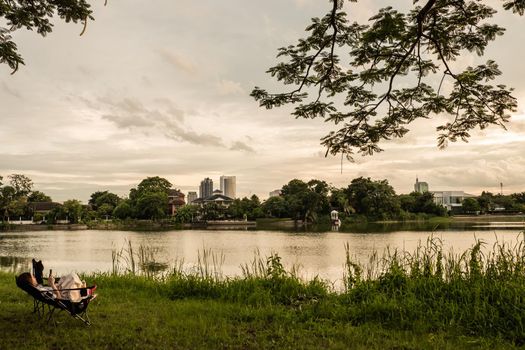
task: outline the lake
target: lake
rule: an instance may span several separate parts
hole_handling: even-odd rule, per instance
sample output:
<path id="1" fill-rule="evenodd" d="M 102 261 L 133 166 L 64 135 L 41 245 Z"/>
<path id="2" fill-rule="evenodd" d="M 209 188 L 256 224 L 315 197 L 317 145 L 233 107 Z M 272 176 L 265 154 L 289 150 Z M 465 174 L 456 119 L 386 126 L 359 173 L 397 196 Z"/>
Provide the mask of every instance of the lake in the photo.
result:
<path id="1" fill-rule="evenodd" d="M 477 238 L 486 242 L 486 249 L 491 248 L 496 241 L 515 242 L 524 228 L 523 221 L 512 221 L 498 221 L 462 222 L 425 228 L 418 225 L 380 225 L 363 228 L 351 228 L 349 232 L 331 231 L 321 228 L 293 230 L 262 229 L 248 230 L 179 230 L 156 232 L 146 232 L 99 230 L 16 232 L 0 233 L 0 270 L 14 272 L 29 271 L 32 257 L 43 261 L 46 271 L 51 267 L 56 275 L 72 272 L 104 272 L 112 270 L 112 251 L 119 251 L 130 242 L 136 251 L 141 244 L 155 251 L 155 261 L 172 265 L 183 260 L 185 269 L 191 269 L 197 262 L 199 253 L 206 249 L 224 259 L 221 269 L 225 276 L 241 275 L 241 265 L 252 261 L 257 251 L 264 257 L 277 252 L 286 267 L 299 266 L 301 277 L 310 278 L 316 275 L 338 284 L 342 278 L 345 255 L 344 245 L 348 243 L 352 257 L 364 264 L 375 250 L 381 253 L 388 247 L 413 252 L 420 242 L 424 244 L 431 235 L 442 240 L 445 249 L 459 253 L 471 247 Z"/>

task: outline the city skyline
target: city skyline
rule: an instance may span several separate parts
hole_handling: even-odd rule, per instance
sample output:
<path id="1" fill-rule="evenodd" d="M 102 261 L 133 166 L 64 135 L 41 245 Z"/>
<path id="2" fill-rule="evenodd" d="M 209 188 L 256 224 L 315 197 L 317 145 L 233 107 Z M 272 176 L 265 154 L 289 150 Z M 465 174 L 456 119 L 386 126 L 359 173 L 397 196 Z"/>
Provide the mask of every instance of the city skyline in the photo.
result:
<path id="1" fill-rule="evenodd" d="M 248 95 L 256 84 L 275 91 L 282 90 L 265 72 L 276 60 L 277 48 L 293 43 L 302 36 L 310 18 L 324 15 L 331 6 L 328 2 L 312 0 L 273 0 L 262 3 L 234 1 L 219 3 L 207 0 L 196 3 L 176 3 L 162 0 L 153 5 L 132 3 L 93 4 L 95 22 L 90 22 L 84 35 L 78 38 L 81 26 L 57 22 L 53 34 L 44 39 L 24 29 L 16 33 L 16 41 L 26 62 L 12 77 L 7 65 L 1 65 L 0 101 L 3 127 L 0 131 L 2 141 L 0 175 L 16 173 L 26 174 L 34 180 L 35 187 L 58 201 L 76 198 L 86 202 L 90 194 L 103 188 L 124 196 L 146 176 L 162 176 L 186 193 L 197 189 L 203 174 L 216 179 L 223 174 L 237 174 L 238 198 L 255 194 L 261 198 L 293 178 L 305 180 L 321 179 L 340 188 L 358 176 L 387 180 L 399 194 L 411 189 L 416 173 L 437 189 L 455 189 L 477 194 L 484 190 L 498 193 L 501 181 L 507 193 L 524 191 L 522 175 L 525 171 L 525 73 L 516 57 L 522 55 L 525 49 L 515 45 L 525 37 L 520 29 L 522 18 L 505 11 L 497 13 L 495 20 L 504 22 L 508 32 L 489 47 L 483 60 L 495 58 L 503 72 L 501 81 L 515 88 L 519 111 L 512 116 L 507 131 L 495 127 L 473 132 L 469 143 L 454 143 L 444 150 L 437 150 L 435 127 L 444 121 L 439 118 L 416 121 L 405 138 L 384 143 L 385 152 L 369 157 L 355 156 L 356 163 L 342 162 L 339 156 L 324 157 L 325 150 L 318 142 L 334 126 L 319 120 L 293 119 L 288 108 L 264 110 Z M 380 1 L 347 4 L 354 20 L 365 21 L 382 5 Z M 457 65 L 477 63 L 475 56 L 465 56 Z M 133 44 L 121 38 L 133 37 Z M 513 47 L 513 55 L 508 55 L 508 47 Z M 203 18 L 198 24 L 192 19 Z"/>

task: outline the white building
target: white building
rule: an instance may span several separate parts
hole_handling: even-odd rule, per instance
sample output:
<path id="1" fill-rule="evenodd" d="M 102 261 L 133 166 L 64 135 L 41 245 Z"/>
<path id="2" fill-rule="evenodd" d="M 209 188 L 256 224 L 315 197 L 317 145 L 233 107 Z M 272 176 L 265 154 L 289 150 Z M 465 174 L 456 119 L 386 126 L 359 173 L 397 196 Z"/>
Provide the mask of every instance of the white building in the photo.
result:
<path id="1" fill-rule="evenodd" d="M 221 189 L 223 195 L 233 199 L 237 198 L 236 197 L 236 176 L 224 176 L 224 175 L 220 177 L 220 191 Z"/>
<path id="2" fill-rule="evenodd" d="M 475 197 L 475 195 L 468 194 L 463 191 L 431 191 L 434 196 L 434 202 L 447 208 L 447 210 L 451 210 L 454 208 L 461 208 L 463 200 L 467 198 Z"/>

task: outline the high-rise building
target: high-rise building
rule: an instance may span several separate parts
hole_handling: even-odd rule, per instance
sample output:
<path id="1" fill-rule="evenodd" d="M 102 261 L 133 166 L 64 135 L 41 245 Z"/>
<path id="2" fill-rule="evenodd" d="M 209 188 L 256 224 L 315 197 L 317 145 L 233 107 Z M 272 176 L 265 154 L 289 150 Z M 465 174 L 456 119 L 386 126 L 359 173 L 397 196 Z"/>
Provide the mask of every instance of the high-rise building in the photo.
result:
<path id="1" fill-rule="evenodd" d="M 417 176 L 416 178 L 416 182 L 414 185 L 414 191 L 420 193 L 428 192 L 429 190 L 429 188 L 428 183 L 424 182 L 419 182 Z"/>
<path id="2" fill-rule="evenodd" d="M 192 202 L 198 198 L 197 193 L 198 192 L 193 191 L 189 191 L 191 192 L 188 192 L 187 200 L 187 204 L 191 204 Z"/>
<path id="3" fill-rule="evenodd" d="M 213 192 L 213 182 L 210 178 L 206 178 L 202 181 L 201 182 L 199 190 L 199 197 L 202 198 L 206 198 L 211 196 Z"/>
<path id="4" fill-rule="evenodd" d="M 233 199 L 236 198 L 236 176 L 224 176 L 224 175 L 220 177 L 220 189 L 224 195 Z"/>

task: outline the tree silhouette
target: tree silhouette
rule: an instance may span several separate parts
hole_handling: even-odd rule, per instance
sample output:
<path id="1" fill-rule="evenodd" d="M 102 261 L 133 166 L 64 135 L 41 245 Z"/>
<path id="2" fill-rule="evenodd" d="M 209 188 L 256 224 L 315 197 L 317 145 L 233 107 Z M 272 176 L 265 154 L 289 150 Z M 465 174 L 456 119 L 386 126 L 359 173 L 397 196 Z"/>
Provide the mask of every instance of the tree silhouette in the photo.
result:
<path id="1" fill-rule="evenodd" d="M 34 30 L 40 35 L 45 36 L 52 31 L 53 26 L 52 19 L 58 17 L 66 22 L 83 22 L 84 26 L 81 35 L 84 33 L 88 20 L 93 20 L 90 4 L 85 0 L 0 0 L 0 18 L 3 25 L 4 21 L 7 25 L 7 27 L 0 26 L 0 63 L 5 63 L 13 70 L 12 74 L 16 72 L 20 64 L 24 64 L 24 60 L 18 52 L 16 43 L 12 39 L 12 33 L 17 30 L 24 28 L 30 30 Z"/>
<path id="2" fill-rule="evenodd" d="M 268 70 L 272 77 L 293 88 L 286 92 L 270 93 L 256 86 L 251 94 L 263 107 L 270 108 L 297 103 L 293 113 L 296 118 L 322 118 L 340 127 L 321 139 L 327 153 L 336 154 L 341 153 L 351 159 L 353 154 L 369 155 L 383 150 L 379 147 L 379 141 L 402 137 L 409 131 L 408 125 L 418 118 L 429 118 L 438 114 L 449 116 L 449 121 L 438 127 L 438 146 L 443 149 L 449 141 L 468 140 L 471 130 L 477 127 L 483 129 L 491 125 L 503 126 L 517 106 L 516 100 L 511 94 L 512 90 L 504 85 L 490 85 L 501 73 L 495 61 L 489 60 L 484 64 L 457 70 L 450 64 L 468 51 L 482 57 L 488 44 L 504 33 L 504 27 L 487 22 L 497 11 L 481 1 L 451 0 L 428 0 L 421 6 L 421 1 L 415 0 L 413 9 L 405 13 L 388 7 L 382 9 L 366 24 L 350 23 L 345 12 L 351 5 L 343 6 L 344 0 L 333 0 L 330 12 L 321 18 L 314 18 L 306 29 L 308 36 L 294 45 L 280 48 L 277 56 L 284 60 Z M 525 0 L 503 1 L 503 8 L 523 16 Z"/>

